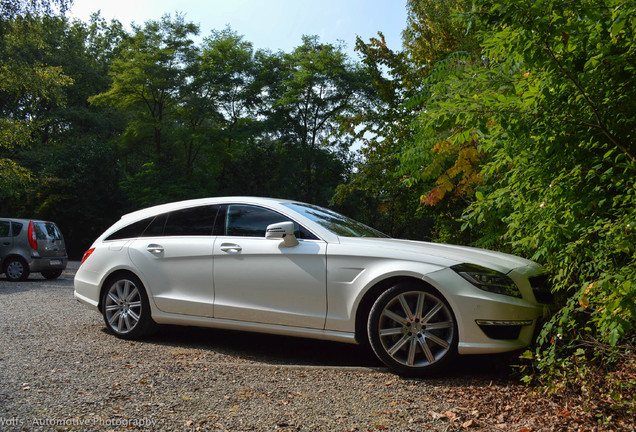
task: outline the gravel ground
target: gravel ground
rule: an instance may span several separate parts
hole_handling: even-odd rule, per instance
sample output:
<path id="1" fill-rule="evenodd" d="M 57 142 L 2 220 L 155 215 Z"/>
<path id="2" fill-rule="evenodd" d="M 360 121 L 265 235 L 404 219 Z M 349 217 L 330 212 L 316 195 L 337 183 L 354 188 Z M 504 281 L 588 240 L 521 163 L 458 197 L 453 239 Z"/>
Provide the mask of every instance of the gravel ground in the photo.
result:
<path id="1" fill-rule="evenodd" d="M 77 263 L 71 263 L 59 280 L 49 281 L 35 275 L 23 283 L 11 283 L 0 276 L 0 430 L 199 430 L 262 431 L 285 430 L 311 431 L 424 430 L 443 431 L 479 428 L 479 423 L 460 416 L 462 403 L 456 399 L 468 389 L 519 385 L 506 379 L 508 357 L 464 357 L 447 376 L 426 380 L 404 379 L 386 371 L 365 348 L 345 344 L 197 328 L 165 326 L 152 338 L 140 342 L 122 341 L 106 333 L 101 315 L 74 301 L 72 282 Z M 521 422 L 513 430 L 521 430 Z"/>

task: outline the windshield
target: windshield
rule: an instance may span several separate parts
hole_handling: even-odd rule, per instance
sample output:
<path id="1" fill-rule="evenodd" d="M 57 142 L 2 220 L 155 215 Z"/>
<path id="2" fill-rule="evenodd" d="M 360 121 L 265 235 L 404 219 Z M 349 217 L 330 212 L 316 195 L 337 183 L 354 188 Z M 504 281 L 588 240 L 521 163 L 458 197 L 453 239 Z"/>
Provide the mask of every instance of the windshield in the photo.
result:
<path id="1" fill-rule="evenodd" d="M 389 237 L 384 234 L 357 221 L 327 209 L 317 206 L 301 203 L 282 203 L 287 207 L 317 223 L 337 235 L 348 237 Z"/>

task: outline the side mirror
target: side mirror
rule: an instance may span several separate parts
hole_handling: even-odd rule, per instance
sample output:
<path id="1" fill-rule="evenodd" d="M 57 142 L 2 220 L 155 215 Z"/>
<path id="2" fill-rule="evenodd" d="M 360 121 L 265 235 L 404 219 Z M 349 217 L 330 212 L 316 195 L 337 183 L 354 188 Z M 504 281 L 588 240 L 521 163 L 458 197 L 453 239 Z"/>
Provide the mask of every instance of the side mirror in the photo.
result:
<path id="1" fill-rule="evenodd" d="M 299 244 L 294 234 L 294 223 L 289 221 L 287 222 L 283 222 L 272 224 L 267 227 L 265 237 L 268 239 L 283 239 L 283 244 L 287 247 L 291 247 L 295 246 Z"/>

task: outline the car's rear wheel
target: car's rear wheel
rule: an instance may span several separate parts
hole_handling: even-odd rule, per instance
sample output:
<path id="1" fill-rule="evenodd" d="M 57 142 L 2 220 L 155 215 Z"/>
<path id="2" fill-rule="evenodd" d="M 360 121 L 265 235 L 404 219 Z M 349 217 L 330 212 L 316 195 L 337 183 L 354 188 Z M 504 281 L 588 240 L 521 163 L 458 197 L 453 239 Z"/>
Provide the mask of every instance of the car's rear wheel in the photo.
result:
<path id="1" fill-rule="evenodd" d="M 432 288 L 408 284 L 398 284 L 385 292 L 377 299 L 371 310 L 368 321 L 368 336 L 372 348 L 380 360 L 397 373 L 409 376 L 423 376 L 438 372 L 447 366 L 457 355 L 457 327 L 454 315 L 450 307 L 442 295 Z"/>
<path id="2" fill-rule="evenodd" d="M 21 258 L 17 257 L 12 257 L 7 259 L 5 263 L 4 272 L 8 280 L 14 282 L 19 281 L 23 281 L 27 279 L 30 273 L 29 267 L 25 260 Z"/>
<path id="3" fill-rule="evenodd" d="M 41 273 L 44 278 L 49 279 L 55 279 L 59 277 L 63 272 L 64 271 L 60 269 L 58 270 L 50 270 L 42 271 Z"/>
<path id="4" fill-rule="evenodd" d="M 105 323 L 109 331 L 119 338 L 132 340 L 141 338 L 151 333 L 156 325 L 152 319 L 149 302 L 145 289 L 141 281 L 135 275 L 126 273 L 117 275 L 107 280 L 102 296 L 102 312 Z"/>

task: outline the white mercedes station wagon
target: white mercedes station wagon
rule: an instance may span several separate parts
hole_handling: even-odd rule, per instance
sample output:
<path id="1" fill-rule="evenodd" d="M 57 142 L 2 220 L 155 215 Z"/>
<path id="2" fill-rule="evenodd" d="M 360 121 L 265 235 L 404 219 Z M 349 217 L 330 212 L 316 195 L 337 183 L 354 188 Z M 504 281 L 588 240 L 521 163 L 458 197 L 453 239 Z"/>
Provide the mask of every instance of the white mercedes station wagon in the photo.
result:
<path id="1" fill-rule="evenodd" d="M 402 375 L 423 376 L 447 367 L 456 354 L 498 353 L 527 347 L 550 299 L 540 265 L 518 257 L 482 249 L 394 239 L 345 216 L 317 206 L 294 201 L 251 197 L 231 197 L 192 200 L 161 205 L 127 214 L 101 235 L 85 254 L 74 281 L 76 299 L 102 313 L 107 329 L 120 339 L 141 339 L 162 323 L 280 334 L 353 343 L 369 343 L 379 360 Z"/>

